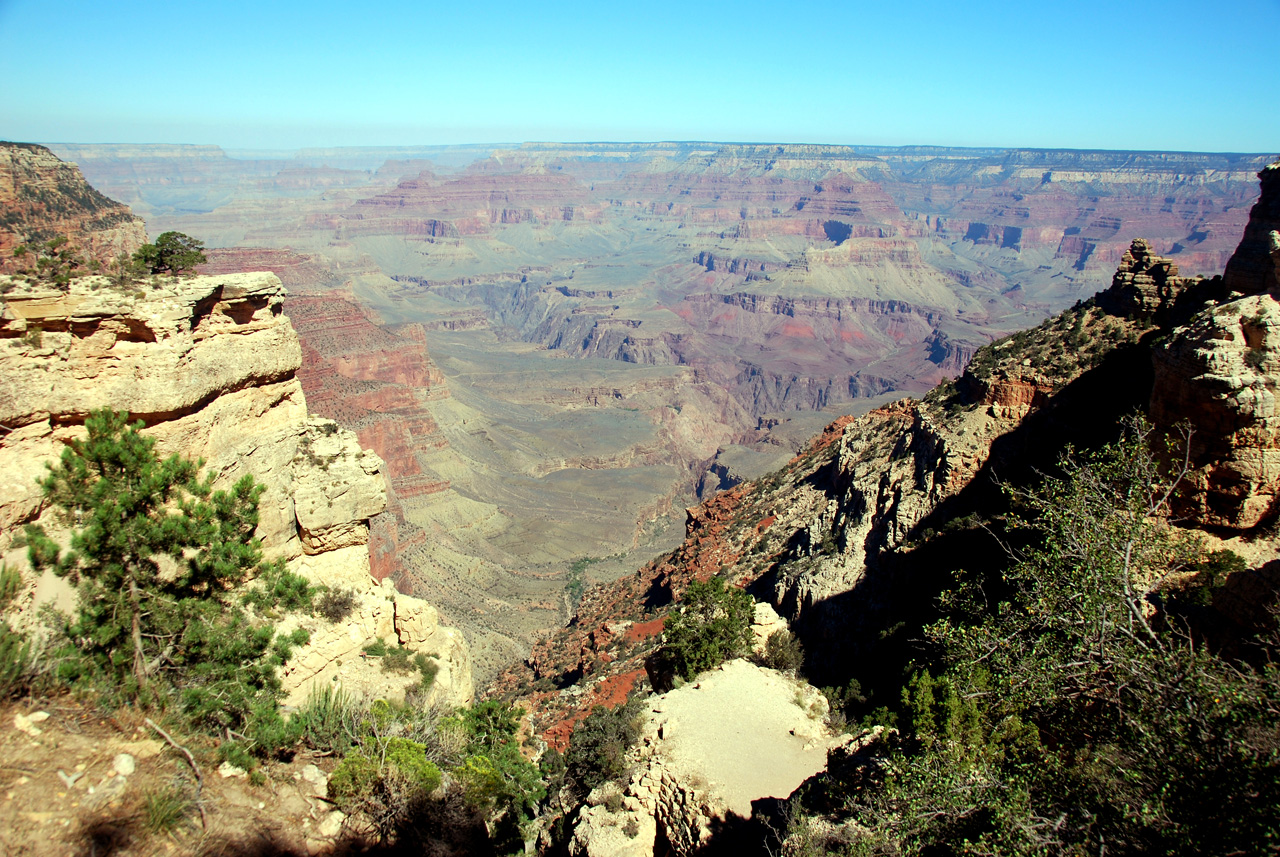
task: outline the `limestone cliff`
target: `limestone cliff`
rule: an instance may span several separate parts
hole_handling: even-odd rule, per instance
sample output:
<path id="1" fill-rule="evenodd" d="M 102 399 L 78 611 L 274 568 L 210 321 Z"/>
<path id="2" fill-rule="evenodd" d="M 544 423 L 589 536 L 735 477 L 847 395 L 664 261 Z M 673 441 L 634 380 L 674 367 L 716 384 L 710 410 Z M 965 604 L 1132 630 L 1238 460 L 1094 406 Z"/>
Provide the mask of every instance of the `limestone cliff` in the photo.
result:
<path id="1" fill-rule="evenodd" d="M 1181 496 L 1180 511 L 1201 525 L 1247 531 L 1274 520 L 1280 508 L 1280 408 L 1277 404 L 1276 380 L 1280 375 L 1280 171 L 1279 162 L 1258 173 L 1263 188 L 1239 247 L 1227 266 L 1220 298 L 1173 332 L 1169 341 L 1154 351 L 1155 383 L 1150 402 L 1151 418 L 1166 431 L 1187 420 L 1192 426 L 1189 490 Z"/>
<path id="2" fill-rule="evenodd" d="M 75 280 L 66 292 L 17 283 L 7 292 L 0 316 L 0 547 L 7 563 L 23 565 L 25 552 L 12 546 L 19 525 L 37 519 L 57 527 L 36 483 L 44 461 L 56 458 L 66 441 L 82 435 L 84 417 L 95 408 L 127 409 L 157 441 L 157 451 L 201 460 L 222 486 L 249 472 L 264 486 L 257 533 L 269 555 L 282 557 L 317 584 L 352 588 L 359 608 L 341 629 L 315 617 L 292 617 L 312 631 L 312 643 L 298 654 L 284 675 L 286 691 L 295 702 L 313 682 L 337 679 L 356 689 L 386 693 L 379 676 L 364 676 L 357 657 L 342 658 L 376 636 L 391 637 L 437 658 L 442 668 L 433 695 L 457 703 L 471 699 L 470 660 L 461 634 L 439 626 L 431 606 L 377 586 L 370 573 L 368 520 L 387 506 L 381 459 L 331 421 L 309 416 L 297 372 L 302 360 L 298 337 L 284 313 L 284 289 L 275 275 L 258 273 L 181 279 L 154 286 L 116 288 L 100 277 Z"/>
<path id="3" fill-rule="evenodd" d="M 125 206 L 106 197 L 88 185 L 77 166 L 62 161 L 46 148 L 32 144 L 0 143 L 0 273 L 14 271 L 15 267 L 10 251 L 19 244 L 66 236 L 78 250 L 89 258 L 105 263 L 120 253 L 131 253 L 146 241 L 145 223 Z"/>

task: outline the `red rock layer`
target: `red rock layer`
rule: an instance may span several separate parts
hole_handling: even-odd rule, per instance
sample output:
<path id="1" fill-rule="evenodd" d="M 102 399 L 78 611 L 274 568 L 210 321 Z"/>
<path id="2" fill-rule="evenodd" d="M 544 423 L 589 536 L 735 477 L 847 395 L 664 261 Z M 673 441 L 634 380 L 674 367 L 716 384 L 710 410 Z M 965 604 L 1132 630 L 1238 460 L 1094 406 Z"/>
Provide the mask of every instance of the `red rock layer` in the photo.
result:
<path id="1" fill-rule="evenodd" d="M 441 181 L 428 172 L 415 178 L 402 181 L 395 190 L 359 201 L 357 209 L 348 215 L 345 225 L 347 231 L 417 235 L 427 237 L 449 237 L 486 233 L 493 225 L 531 222 L 590 220 L 598 218 L 603 206 L 590 200 L 587 188 L 575 179 L 567 176 L 543 174 L 498 175 L 472 174 L 450 181 Z"/>
<path id="2" fill-rule="evenodd" d="M 349 293 L 337 292 L 293 296 L 285 307 L 303 342 L 303 365 L 299 372 L 310 410 L 356 431 L 362 444 L 374 450 L 383 460 L 389 484 L 388 512 L 371 527 L 371 569 L 377 579 L 390 577 L 400 584 L 408 580 L 409 571 L 398 560 L 408 549 L 425 544 L 425 533 L 405 520 L 403 502 L 448 489 L 449 482 L 433 476 L 424 467 L 423 457 L 448 445 L 426 408 L 426 402 L 449 395 L 443 376 L 428 357 L 423 330 L 415 324 L 392 329 L 375 325 Z"/>
<path id="3" fill-rule="evenodd" d="M 446 489 L 449 483 L 431 478 L 424 471 L 419 456 L 444 448 L 448 444 L 425 407 L 428 401 L 449 395 L 444 378 L 427 356 L 423 331 L 415 324 L 393 330 L 375 325 L 347 294 L 331 293 L 322 295 L 300 295 L 291 298 L 285 308 L 303 340 L 304 361 L 299 374 L 311 410 L 356 430 L 362 442 L 377 452 L 386 462 L 386 471 L 399 498 L 405 499 Z"/>
<path id="4" fill-rule="evenodd" d="M 217 248 L 206 251 L 207 262 L 198 269 L 201 274 L 220 274 L 257 271 L 271 271 L 279 277 L 286 288 L 315 290 L 319 287 L 329 287 L 341 285 L 341 278 L 334 273 L 327 261 L 318 256 L 271 248 Z"/>
<path id="5" fill-rule="evenodd" d="M 44 147 L 32 144 L 0 143 L 0 209 L 4 215 L 0 227 L 0 273 L 9 273 L 34 263 L 32 258 L 25 262 L 13 258 L 11 251 L 18 245 L 65 236 L 85 258 L 107 264 L 120 253 L 131 254 L 146 241 L 145 224 L 127 206 L 106 197 L 88 184 L 76 165 L 64 162 Z"/>
<path id="6" fill-rule="evenodd" d="M 405 520 L 402 502 L 448 489 L 449 484 L 426 471 L 423 457 L 446 447 L 448 443 L 425 407 L 427 402 L 450 395 L 443 376 L 427 354 L 424 332 L 419 324 L 387 328 L 374 323 L 349 292 L 338 289 L 316 293 L 316 285 L 334 281 L 335 274 L 323 259 L 272 249 L 213 250 L 206 268 L 212 273 L 264 268 L 275 271 L 287 285 L 311 290 L 308 294 L 291 294 L 284 308 L 301 340 L 304 363 L 298 372 L 311 413 L 333 419 L 342 426 L 356 431 L 362 445 L 381 456 L 388 481 L 388 511 L 372 521 L 370 547 L 372 572 L 377 579 L 392 578 L 399 583 L 408 576 L 397 557 L 425 542 L 425 534 Z"/>
<path id="7" fill-rule="evenodd" d="M 1231 204 L 1224 206 L 1221 195 L 1182 188 L 1165 193 L 1153 193 L 1149 184 L 1130 188 L 1118 183 L 1105 194 L 1086 193 L 1077 183 L 1015 182 L 989 188 L 962 184 L 896 183 L 892 190 L 907 211 L 946 211 L 945 216 L 924 217 L 925 228 L 945 240 L 964 240 L 1014 250 L 1054 247 L 1054 258 L 1080 270 L 1106 271 L 1117 264 L 1136 232 L 1149 236 L 1155 252 L 1177 254 L 1178 262 L 1189 272 L 1220 270 L 1230 256 L 1247 217 L 1244 206 L 1249 188 L 1241 188 L 1229 195 Z"/>

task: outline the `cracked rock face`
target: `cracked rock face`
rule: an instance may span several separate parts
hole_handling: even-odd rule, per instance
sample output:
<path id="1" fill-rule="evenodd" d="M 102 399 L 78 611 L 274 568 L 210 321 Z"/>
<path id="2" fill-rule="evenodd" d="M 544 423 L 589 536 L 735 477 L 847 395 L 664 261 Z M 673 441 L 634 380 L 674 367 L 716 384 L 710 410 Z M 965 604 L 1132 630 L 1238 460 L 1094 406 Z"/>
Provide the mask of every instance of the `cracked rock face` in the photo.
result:
<path id="1" fill-rule="evenodd" d="M 355 594 L 353 613 L 335 624 L 318 616 L 296 617 L 280 626 L 285 633 L 301 626 L 309 631 L 311 639 L 281 671 L 285 705 L 302 705 L 313 689 L 334 685 L 357 697 L 379 697 L 403 702 L 407 690 L 421 679 L 417 670 L 393 674 L 382 668 L 381 659 L 365 655 L 362 648 L 377 637 L 393 647 L 398 644 L 431 658 L 438 671 L 420 705 L 442 704 L 451 706 L 471 704 L 474 695 L 470 653 L 460 631 L 440 625 L 437 611 L 425 601 L 397 592 L 389 580 L 379 584 L 368 574 L 368 553 L 363 548 L 349 548 L 302 560 L 298 570 L 311 579 L 344 586 Z"/>
<path id="2" fill-rule="evenodd" d="M 1280 487 L 1280 410 L 1277 406 L 1275 379 L 1280 371 L 1280 208 L 1280 162 L 1260 172 L 1262 191 L 1238 248 L 1228 264 L 1223 278 L 1231 300 L 1205 308 L 1186 325 L 1175 330 L 1168 343 L 1153 353 L 1155 380 L 1150 402 L 1151 418 L 1159 427 L 1169 432 L 1185 420 L 1194 431 L 1190 441 L 1190 470 L 1178 511 L 1204 526 L 1248 531 L 1275 518 Z"/>
<path id="3" fill-rule="evenodd" d="M 295 374 L 301 358 L 297 338 L 283 313 L 284 290 L 273 274 L 186 278 L 155 290 L 144 284 L 121 291 L 98 278 L 74 280 L 68 292 L 21 285 L 6 294 L 0 321 L 0 423 L 10 429 L 0 446 L 0 529 L 7 530 L 35 515 L 41 505 L 37 462 L 57 457 L 65 441 L 78 435 L 89 411 L 106 406 L 123 409 L 145 422 L 162 455 L 176 453 L 199 460 L 220 476 L 235 478 L 247 470 L 268 486 L 260 534 L 268 548 L 281 548 L 295 539 L 292 509 L 278 509 L 286 492 L 273 490 L 285 480 L 278 464 L 255 467 L 281 439 L 301 433 L 307 407 Z"/>
<path id="4" fill-rule="evenodd" d="M 428 699 L 463 704 L 473 697 L 469 651 L 459 631 L 441 626 L 433 607 L 388 587 L 380 588 L 369 573 L 369 519 L 387 508 L 387 492 L 379 457 L 330 420 L 309 416 L 297 371 L 302 360 L 298 337 L 284 313 L 285 290 L 275 274 L 254 273 L 197 277 L 117 288 L 101 277 L 73 280 L 67 292 L 19 283 L 9 286 L 0 314 L 0 422 L 7 431 L 0 435 L 0 553 L 8 564 L 26 568 L 25 551 L 11 544 L 22 524 L 41 519 L 55 534 L 60 526 L 46 506 L 36 479 L 43 473 L 42 462 L 57 459 L 67 441 L 84 436 L 83 420 L 91 410 L 104 407 L 128 410 L 157 442 L 157 453 L 200 460 L 221 488 L 249 473 L 263 486 L 257 533 L 269 557 L 282 557 L 316 584 L 345 586 L 356 593 L 357 608 L 346 623 L 331 625 L 316 617 L 292 617 L 281 624 L 307 625 L 314 642 L 301 649 L 282 676 L 288 698 L 297 703 L 316 681 L 339 681 L 353 691 L 399 696 L 418 675 L 397 682 L 377 668 L 361 670 L 361 648 L 377 636 L 436 658 L 439 671 Z M 42 580 L 26 601 L 57 600 L 68 609 L 74 602 L 64 580 Z"/>
<path id="5" fill-rule="evenodd" d="M 1151 402 L 1151 417 L 1156 424 L 1168 430 L 1187 420 L 1192 426 L 1190 471 L 1178 510 L 1204 525 L 1248 530 L 1273 518 L 1280 486 L 1280 409 L 1277 405 L 1275 379 L 1280 373 L 1280 305 L 1274 297 L 1264 294 L 1234 301 L 1202 312 L 1187 327 L 1179 328 L 1171 342 L 1154 353 L 1155 379 Z"/>

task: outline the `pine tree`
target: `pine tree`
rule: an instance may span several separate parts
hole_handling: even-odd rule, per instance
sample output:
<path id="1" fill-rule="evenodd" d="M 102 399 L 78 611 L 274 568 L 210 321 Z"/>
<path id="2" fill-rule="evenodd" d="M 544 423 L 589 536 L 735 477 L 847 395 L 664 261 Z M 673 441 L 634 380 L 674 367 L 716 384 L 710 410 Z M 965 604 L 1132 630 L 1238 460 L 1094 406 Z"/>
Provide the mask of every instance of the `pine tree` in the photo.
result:
<path id="1" fill-rule="evenodd" d="M 102 409 L 86 419 L 87 439 L 71 442 L 40 485 L 74 530 L 65 552 L 39 525 L 28 525 L 29 556 L 34 569 L 48 568 L 78 585 L 79 611 L 65 629 L 78 657 L 71 660 L 71 677 L 102 682 L 127 699 L 152 699 L 177 689 L 191 717 L 217 728 L 241 723 L 254 710 L 274 709 L 278 681 L 273 669 L 288 649 L 273 645 L 273 629 L 253 620 L 228 592 L 254 573 L 287 574 L 279 565 L 264 565 L 260 542 L 252 536 L 258 521 L 257 503 L 264 488 L 246 474 L 228 491 L 213 491 L 211 475 L 199 478 L 199 465 L 175 455 L 163 460 L 154 453 L 155 439 L 141 435 L 142 421 L 130 425 L 127 413 Z"/>

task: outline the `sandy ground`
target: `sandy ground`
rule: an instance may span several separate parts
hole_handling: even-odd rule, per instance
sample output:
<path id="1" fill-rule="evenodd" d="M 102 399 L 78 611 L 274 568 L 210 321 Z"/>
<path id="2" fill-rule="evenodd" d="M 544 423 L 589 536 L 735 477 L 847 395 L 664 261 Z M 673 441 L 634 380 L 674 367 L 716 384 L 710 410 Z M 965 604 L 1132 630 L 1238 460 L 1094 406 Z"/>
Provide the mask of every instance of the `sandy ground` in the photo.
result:
<path id="1" fill-rule="evenodd" d="M 653 706 L 654 720 L 661 730 L 661 750 L 670 769 L 694 781 L 698 775 L 705 779 L 713 792 L 723 797 L 732 812 L 749 818 L 752 801 L 764 797 L 787 798 L 805 779 L 826 768 L 827 750 L 833 741 L 822 723 L 826 703 L 817 691 L 777 672 L 763 669 L 743 660 L 735 660 L 658 699 Z"/>
<path id="2" fill-rule="evenodd" d="M 221 777 L 213 753 L 192 743 L 203 777 L 200 803 L 205 809 L 204 825 L 194 803 L 168 831 L 148 831 L 145 805 L 152 794 L 175 791 L 193 799 L 198 791 L 189 764 L 146 725 L 142 714 L 123 709 L 110 714 L 63 699 L 0 705 L 0 854 L 4 857 L 154 857 L 161 854 L 182 857 L 202 853 L 245 853 L 240 844 L 268 836 L 302 854 L 312 845 L 329 844 L 338 829 L 322 790 L 304 778 L 303 771 L 314 761 L 300 753 L 292 762 L 263 766 L 267 777 L 261 785 L 251 785 L 243 776 Z"/>

